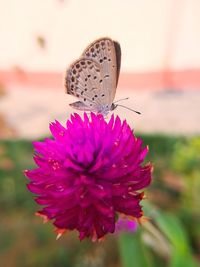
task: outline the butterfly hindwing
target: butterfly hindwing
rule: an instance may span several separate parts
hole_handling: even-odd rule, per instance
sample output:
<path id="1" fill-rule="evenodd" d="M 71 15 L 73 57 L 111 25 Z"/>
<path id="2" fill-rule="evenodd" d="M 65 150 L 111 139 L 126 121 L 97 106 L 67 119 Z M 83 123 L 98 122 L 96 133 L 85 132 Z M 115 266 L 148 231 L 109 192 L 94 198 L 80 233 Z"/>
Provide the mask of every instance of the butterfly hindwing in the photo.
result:
<path id="1" fill-rule="evenodd" d="M 77 109 L 77 110 L 86 111 L 92 111 L 92 109 L 88 106 L 84 104 L 84 103 L 80 101 L 76 101 L 76 102 L 70 104 L 71 107 Z"/>
<path id="2" fill-rule="evenodd" d="M 80 58 L 80 59 L 76 61 L 71 65 L 67 71 L 66 79 L 65 83 L 67 92 L 69 94 L 77 97 L 84 104 L 83 107 L 86 106 L 91 110 L 98 111 L 100 106 L 106 103 L 106 95 L 101 92 L 103 92 L 102 87 L 102 76 L 101 69 L 98 63 L 91 59 L 84 58 Z"/>

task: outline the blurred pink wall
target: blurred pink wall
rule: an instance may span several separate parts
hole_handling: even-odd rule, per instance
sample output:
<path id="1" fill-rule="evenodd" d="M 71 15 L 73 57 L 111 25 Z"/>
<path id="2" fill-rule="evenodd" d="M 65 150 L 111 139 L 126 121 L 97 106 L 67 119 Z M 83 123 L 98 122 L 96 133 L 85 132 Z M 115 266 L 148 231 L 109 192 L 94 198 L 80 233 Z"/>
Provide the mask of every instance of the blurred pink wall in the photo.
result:
<path id="1" fill-rule="evenodd" d="M 176 80 L 183 80 L 183 77 L 188 76 L 184 84 L 192 83 L 188 86 L 199 86 L 200 52 L 200 0 L 123 0 L 103 0 L 99 1 L 87 0 L 69 0 L 65 1 L 53 0 L 9 0 L 0 2 L 0 81 L 7 81 L 6 75 L 13 80 L 13 71 L 18 80 L 23 79 L 23 73 L 32 72 L 59 73 L 63 73 L 67 65 L 77 58 L 88 43 L 102 36 L 109 36 L 119 41 L 122 48 L 122 72 L 136 73 L 145 73 L 152 77 L 146 80 L 147 84 L 153 79 L 152 75 L 159 73 L 157 79 L 157 85 L 160 79 L 165 83 L 177 83 Z M 176 76 L 181 70 L 182 76 Z M 170 71 L 174 71 L 173 78 Z"/>

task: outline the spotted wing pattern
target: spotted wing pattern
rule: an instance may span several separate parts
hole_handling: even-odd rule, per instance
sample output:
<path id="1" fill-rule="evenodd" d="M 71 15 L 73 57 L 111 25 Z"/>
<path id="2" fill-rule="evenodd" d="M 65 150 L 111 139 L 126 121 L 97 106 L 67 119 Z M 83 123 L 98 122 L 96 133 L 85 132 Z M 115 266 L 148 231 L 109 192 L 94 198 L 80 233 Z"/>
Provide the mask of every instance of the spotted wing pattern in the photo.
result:
<path id="1" fill-rule="evenodd" d="M 83 53 L 81 57 L 71 65 L 67 71 L 65 81 L 66 92 L 71 95 L 76 96 L 80 101 L 71 104 L 71 106 L 77 109 L 82 110 L 88 110 L 96 112 L 101 112 L 103 106 L 110 108 L 114 98 L 116 90 L 117 83 L 120 67 L 120 46 L 109 38 L 102 38 L 97 40 L 93 43 L 89 45 Z"/>
<path id="2" fill-rule="evenodd" d="M 111 105 L 114 99 L 116 91 L 117 83 L 117 78 L 118 80 L 117 73 L 118 75 L 117 62 L 115 44 L 110 38 L 101 38 L 92 43 L 87 47 L 83 53 L 83 56 L 85 56 L 90 59 L 92 59 L 99 63 L 101 67 L 103 78 L 103 86 L 102 90 L 105 95 L 108 94 L 108 104 Z"/>
<path id="3" fill-rule="evenodd" d="M 74 107 L 80 109 L 82 106 L 85 111 L 87 106 L 89 110 L 98 111 L 98 107 L 104 103 L 106 103 L 105 95 L 103 94 L 102 85 L 103 80 L 102 79 L 102 75 L 100 67 L 98 63 L 91 59 L 81 58 L 72 64 L 69 69 L 67 73 L 66 81 L 67 93 L 75 96 L 85 105 L 78 104 L 76 101 L 76 105 L 71 104 Z"/>

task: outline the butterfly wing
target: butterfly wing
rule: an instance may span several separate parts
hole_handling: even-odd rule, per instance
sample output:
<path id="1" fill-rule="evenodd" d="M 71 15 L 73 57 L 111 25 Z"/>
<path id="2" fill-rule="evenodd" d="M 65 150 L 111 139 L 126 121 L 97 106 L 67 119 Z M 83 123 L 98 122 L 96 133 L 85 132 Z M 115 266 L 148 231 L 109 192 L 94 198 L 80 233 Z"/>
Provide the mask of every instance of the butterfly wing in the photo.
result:
<path id="1" fill-rule="evenodd" d="M 114 40 L 115 51 L 116 57 L 117 69 L 116 84 L 116 88 L 117 86 L 119 77 L 121 66 L 121 48 L 119 43 L 115 41 Z"/>
<path id="2" fill-rule="evenodd" d="M 84 104 L 84 103 L 80 101 L 76 101 L 76 102 L 69 104 L 72 108 L 74 108 L 78 110 L 85 111 L 91 111 L 92 109 L 88 106 Z"/>
<path id="3" fill-rule="evenodd" d="M 121 59 L 121 51 L 119 43 L 113 41 L 112 39 L 105 37 L 106 38 L 101 38 L 95 41 L 88 46 L 83 53 L 83 57 L 87 57 L 88 59 L 92 59 L 96 61 L 100 66 L 100 68 L 102 72 L 103 79 L 102 86 L 102 94 L 107 95 L 107 104 L 111 105 L 114 99 L 116 91 L 120 69 Z"/>
<path id="4" fill-rule="evenodd" d="M 103 78 L 100 65 L 95 61 L 91 59 L 85 58 L 80 58 L 71 65 L 67 71 L 65 82 L 66 92 L 71 95 L 76 96 L 80 101 L 71 104 L 71 106 L 80 110 L 88 110 L 98 112 L 101 106 L 107 102 L 106 98 L 108 97 L 103 92 Z"/>

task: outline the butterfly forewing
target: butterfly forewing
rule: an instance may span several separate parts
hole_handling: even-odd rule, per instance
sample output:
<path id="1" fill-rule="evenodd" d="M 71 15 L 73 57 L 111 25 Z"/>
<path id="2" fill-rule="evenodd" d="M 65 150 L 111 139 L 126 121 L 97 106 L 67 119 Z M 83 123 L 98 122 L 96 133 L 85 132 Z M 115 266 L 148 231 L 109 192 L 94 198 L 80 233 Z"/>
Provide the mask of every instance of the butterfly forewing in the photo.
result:
<path id="1" fill-rule="evenodd" d="M 116 57 L 117 69 L 116 84 L 116 88 L 117 86 L 119 77 L 121 65 L 121 48 L 119 43 L 115 41 L 114 40 L 115 51 Z"/>
<path id="2" fill-rule="evenodd" d="M 117 77 L 119 72 L 117 66 L 116 50 L 114 42 L 109 38 L 102 38 L 97 40 L 88 46 L 83 53 L 83 56 L 94 60 L 99 63 L 102 72 L 103 78 L 103 85 L 102 89 L 103 91 L 102 93 L 106 95 L 107 100 L 107 104 L 111 105 L 115 96 L 116 89 L 118 77 Z"/>

